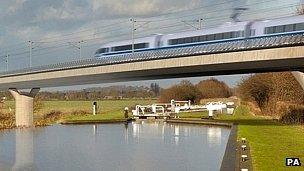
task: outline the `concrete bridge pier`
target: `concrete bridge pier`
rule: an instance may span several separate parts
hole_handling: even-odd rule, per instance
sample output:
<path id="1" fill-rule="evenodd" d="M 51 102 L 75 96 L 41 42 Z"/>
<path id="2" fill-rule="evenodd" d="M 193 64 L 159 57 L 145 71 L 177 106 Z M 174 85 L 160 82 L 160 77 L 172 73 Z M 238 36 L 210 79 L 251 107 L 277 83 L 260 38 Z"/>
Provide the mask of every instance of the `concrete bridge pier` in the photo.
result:
<path id="1" fill-rule="evenodd" d="M 34 98 L 37 94 L 39 92 L 40 88 L 33 88 L 29 93 L 27 92 L 23 92 L 16 90 L 18 89 L 12 88 L 14 89 L 9 89 L 10 93 L 11 93 L 15 100 L 15 110 L 16 126 L 19 127 L 32 127 L 33 125 L 33 104 Z"/>
<path id="2" fill-rule="evenodd" d="M 299 71 L 294 71 L 296 72 L 292 72 L 292 73 L 303 89 L 304 91 L 304 73 Z"/>

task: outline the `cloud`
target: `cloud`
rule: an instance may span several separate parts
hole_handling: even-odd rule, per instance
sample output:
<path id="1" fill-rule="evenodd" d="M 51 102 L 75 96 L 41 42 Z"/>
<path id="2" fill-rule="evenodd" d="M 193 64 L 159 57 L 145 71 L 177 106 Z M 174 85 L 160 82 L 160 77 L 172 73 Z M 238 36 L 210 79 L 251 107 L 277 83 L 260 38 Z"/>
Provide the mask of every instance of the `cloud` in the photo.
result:
<path id="1" fill-rule="evenodd" d="M 56 20 L 74 19 L 73 15 L 68 12 L 68 11 L 61 9 L 56 8 L 51 6 L 41 10 L 41 11 L 42 12 L 37 15 L 35 20 L 38 21 Z"/>
<path id="2" fill-rule="evenodd" d="M 191 0 L 185 1 L 167 0 L 166 1 L 160 0 L 121 0 L 117 1 L 109 0 L 92 0 L 94 1 L 88 0 L 91 4 L 93 12 L 97 15 L 105 17 L 125 16 L 146 16 L 156 14 L 166 13 L 166 11 L 189 9 L 190 9 L 198 5 L 203 1 L 200 0 Z"/>
<path id="3" fill-rule="evenodd" d="M 78 4 L 71 0 L 63 0 L 60 6 L 48 6 L 44 8 L 40 8 L 40 9 L 36 15 L 35 19 L 33 20 L 38 21 L 58 20 L 79 20 L 84 19 L 89 15 L 88 11 L 87 6 L 83 6 L 82 4 Z"/>
<path id="4" fill-rule="evenodd" d="M 25 27 L 14 29 L 9 30 L 9 34 L 13 36 L 18 37 L 20 40 L 25 41 L 31 40 L 38 37 L 43 34 L 44 31 L 42 30 L 37 26 L 27 26 Z"/>
<path id="5" fill-rule="evenodd" d="M 4 45 L 4 40 L 1 36 L 0 39 L 0 46 Z"/>
<path id="6" fill-rule="evenodd" d="M 27 0 L 15 0 L 13 1 L 12 1 L 11 5 L 8 6 L 7 11 L 9 13 L 15 13 L 17 10 L 21 8 L 26 1 Z"/>

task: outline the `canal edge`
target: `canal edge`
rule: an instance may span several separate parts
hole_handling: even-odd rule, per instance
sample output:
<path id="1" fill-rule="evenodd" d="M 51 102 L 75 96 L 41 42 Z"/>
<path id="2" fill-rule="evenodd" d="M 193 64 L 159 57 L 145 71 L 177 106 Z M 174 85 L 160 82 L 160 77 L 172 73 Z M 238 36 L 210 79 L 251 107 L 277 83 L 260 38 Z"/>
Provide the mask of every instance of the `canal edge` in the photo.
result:
<path id="1" fill-rule="evenodd" d="M 237 124 L 233 124 L 231 128 L 231 130 L 226 147 L 226 149 L 223 158 L 221 166 L 220 171 L 235 171 L 240 170 L 238 163 L 239 162 L 237 159 L 237 149 L 238 151 L 237 136 L 238 126 Z"/>
<path id="2" fill-rule="evenodd" d="M 90 124 L 108 124 L 123 123 L 127 123 L 133 120 L 127 119 L 112 119 L 110 120 L 78 120 L 76 121 L 72 120 L 74 121 L 64 120 L 59 122 L 59 124 L 68 125 L 73 125 Z"/>
<path id="3" fill-rule="evenodd" d="M 215 126 L 219 126 L 228 127 L 230 128 L 234 125 L 231 123 L 222 122 L 214 121 L 206 120 L 202 120 L 192 119 L 194 120 L 186 119 L 166 119 L 168 120 L 164 120 L 168 123 L 176 123 L 193 124 L 199 124 L 204 125 Z"/>

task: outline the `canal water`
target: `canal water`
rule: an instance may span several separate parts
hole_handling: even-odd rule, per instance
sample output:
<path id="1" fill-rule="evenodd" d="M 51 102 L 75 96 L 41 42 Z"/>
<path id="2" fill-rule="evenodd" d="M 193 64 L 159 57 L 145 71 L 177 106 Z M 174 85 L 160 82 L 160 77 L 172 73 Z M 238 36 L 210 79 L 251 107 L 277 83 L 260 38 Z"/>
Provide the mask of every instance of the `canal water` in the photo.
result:
<path id="1" fill-rule="evenodd" d="M 48 171 L 80 171 L 84 170 L 89 171 L 97 171 L 101 170 L 108 171 L 170 171 L 168 170 L 181 171 L 194 170 L 215 171 L 219 170 L 224 154 L 230 131 L 228 128 L 203 126 L 196 125 L 173 124 L 158 122 L 147 123 L 139 122 L 124 124 L 82 125 L 72 126 L 58 125 L 42 128 L 4 131 L 0 131 L 0 171 L 13 170 L 25 171 L 29 170 Z"/>

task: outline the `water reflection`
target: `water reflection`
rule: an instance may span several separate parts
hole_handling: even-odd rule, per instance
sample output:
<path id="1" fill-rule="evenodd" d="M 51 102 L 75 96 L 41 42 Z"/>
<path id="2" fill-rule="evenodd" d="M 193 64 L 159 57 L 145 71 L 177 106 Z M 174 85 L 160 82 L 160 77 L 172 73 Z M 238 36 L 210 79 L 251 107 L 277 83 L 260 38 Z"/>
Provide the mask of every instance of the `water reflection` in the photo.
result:
<path id="1" fill-rule="evenodd" d="M 31 129 L 17 129 L 15 133 L 15 150 L 16 148 L 15 155 L 15 161 L 14 165 L 12 169 L 14 171 L 30 171 L 34 170 L 33 143 L 33 130 Z"/>
<path id="2" fill-rule="evenodd" d="M 96 135 L 97 133 L 97 125 L 93 125 L 93 135 Z"/>
<path id="3" fill-rule="evenodd" d="M 125 132 L 124 131 L 125 143 L 129 144 L 128 143 L 128 127 L 129 123 L 127 122 L 125 123 L 124 124 L 124 128 L 125 128 L 124 130 Z"/>
<path id="4" fill-rule="evenodd" d="M 161 137 L 164 142 L 165 128 L 165 123 L 161 121 L 152 121 L 140 120 L 131 123 L 132 128 L 132 132 L 133 138 L 137 140 L 138 144 L 140 142 L 141 138 L 146 138 L 147 135 L 153 135 Z"/>
<path id="5" fill-rule="evenodd" d="M 174 125 L 174 136 L 175 144 L 178 145 L 179 139 L 179 126 L 178 125 Z"/>
<path id="6" fill-rule="evenodd" d="M 207 138 L 208 144 L 210 147 L 217 146 L 221 144 L 221 137 L 222 139 L 221 130 L 223 129 L 216 127 L 209 127 L 207 130 Z"/>
<path id="7" fill-rule="evenodd" d="M 158 170 L 177 170 L 175 171 L 191 170 L 219 170 L 229 133 L 229 129 L 222 128 L 193 125 L 172 124 L 160 122 L 144 122 L 140 121 L 127 124 L 88 125 L 68 126 L 60 125 L 32 130 L 28 129 L 4 132 L 0 132 L 0 171 L 13 170 L 23 170 L 21 171 L 34 170 L 50 171 L 57 170 L 71 170 L 76 171 L 84 170 L 88 171 L 103 170 L 130 170 L 138 171 L 145 170 L 149 171 Z M 10 143 L 16 141 L 16 143 Z"/>

